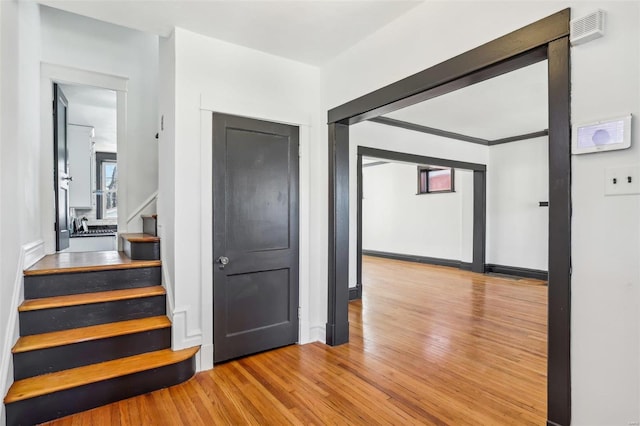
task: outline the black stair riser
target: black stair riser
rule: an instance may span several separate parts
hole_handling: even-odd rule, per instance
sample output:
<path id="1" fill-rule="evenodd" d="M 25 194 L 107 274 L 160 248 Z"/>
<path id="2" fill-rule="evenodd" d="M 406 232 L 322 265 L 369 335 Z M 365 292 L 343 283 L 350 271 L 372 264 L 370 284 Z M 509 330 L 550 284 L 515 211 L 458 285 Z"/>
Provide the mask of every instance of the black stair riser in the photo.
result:
<path id="1" fill-rule="evenodd" d="M 181 383 L 187 380 L 195 374 L 195 356 L 179 363 L 87 385 L 12 403 L 6 405 L 6 417 L 8 426 L 31 425 L 44 422 L 104 405 L 124 399 Z"/>
<path id="2" fill-rule="evenodd" d="M 156 267 L 135 268 L 85 272 L 29 276 L 24 276 L 24 285 L 25 299 L 32 299 L 77 294 L 152 286 L 161 285 L 161 266 Z"/>
<path id="3" fill-rule="evenodd" d="M 20 336 L 24 336 L 101 324 L 164 315 L 166 314 L 165 295 L 156 296 L 72 306 L 23 312 L 19 313 Z"/>
<path id="4" fill-rule="evenodd" d="M 160 260 L 160 241 L 148 242 L 130 242 L 126 240 L 124 242 L 124 252 L 130 259 L 135 260 Z"/>
<path id="5" fill-rule="evenodd" d="M 14 380 L 21 380 L 26 378 L 87 365 L 159 350 L 171 348 L 171 329 L 167 327 L 162 329 L 150 330 L 137 333 L 49 348 L 14 354 L 13 358 L 14 372 Z"/>
<path id="6" fill-rule="evenodd" d="M 150 235 L 157 236 L 157 219 L 152 217 L 142 217 L 143 225 L 143 233 L 146 234 Z"/>

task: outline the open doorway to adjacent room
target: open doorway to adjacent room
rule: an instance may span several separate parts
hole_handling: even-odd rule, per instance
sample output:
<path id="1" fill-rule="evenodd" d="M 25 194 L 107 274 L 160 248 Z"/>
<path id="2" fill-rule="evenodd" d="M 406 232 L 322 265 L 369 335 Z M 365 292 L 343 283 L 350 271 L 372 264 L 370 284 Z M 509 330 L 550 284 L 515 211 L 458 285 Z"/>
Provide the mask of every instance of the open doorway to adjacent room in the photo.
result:
<path id="1" fill-rule="evenodd" d="M 112 90 L 83 85 L 54 83 L 54 124 L 53 128 L 56 225 L 56 252 L 75 252 L 117 250 L 116 242 L 118 214 L 117 101 L 117 93 Z"/>
<path id="2" fill-rule="evenodd" d="M 458 402 L 484 423 L 499 422 L 493 408 L 531 423 L 570 423 L 570 187 L 569 50 L 567 9 L 439 64 L 346 103 L 329 111 L 329 274 L 327 342 L 333 346 L 349 341 L 372 351 L 395 351 L 396 358 L 415 356 L 416 368 L 412 373 L 430 382 L 446 401 L 476 392 L 478 397 Z M 391 191 L 383 205 L 365 207 L 367 192 L 380 191 L 399 175 L 382 177 L 368 188 L 364 170 L 402 168 L 385 164 L 363 168 L 366 158 L 411 164 L 413 177 Z M 407 234 L 393 245 L 400 255 L 384 250 L 384 238 L 363 238 L 365 221 L 357 218 L 368 210 L 377 215 L 395 209 L 401 214 L 390 221 L 397 234 Z M 467 224 L 468 209 L 461 208 L 451 213 L 417 215 L 417 222 L 409 225 L 407 213 L 416 213 L 416 197 L 428 197 L 431 208 L 465 194 L 473 194 L 472 225 Z M 445 162 L 469 162 L 486 168 L 473 171 L 472 183 L 466 190 L 455 177 L 459 166 Z M 365 266 L 358 265 L 359 253 L 368 248 L 379 256 L 365 258 Z M 410 246 L 419 238 L 441 239 L 440 243 Z M 382 224 L 369 224 L 370 232 L 384 234 Z M 440 188 L 442 174 L 449 174 L 450 188 Z M 364 292 L 363 300 L 349 306 L 348 300 Z M 527 73 L 538 76 L 533 84 L 527 81 Z M 513 85 L 499 86 L 504 79 L 512 79 Z M 403 202 L 396 198 L 402 191 L 408 198 Z M 495 101 L 511 101 L 496 109 Z M 488 97 L 476 92 L 486 86 Z M 386 233 L 387 244 L 397 235 Z M 379 293 L 369 301 L 367 291 Z M 471 256 L 464 243 L 471 240 Z M 490 402 L 479 395 L 493 395 Z M 406 186 L 416 192 L 404 192 Z M 494 109 L 495 119 L 488 115 Z"/>
<path id="3" fill-rule="evenodd" d="M 442 382 L 441 392 L 450 399 L 479 390 L 479 396 L 466 404 L 473 413 L 487 416 L 482 423 L 497 421 L 488 406 L 530 423 L 544 423 L 546 412 L 547 296 L 548 198 L 548 142 L 547 61 L 540 62 L 350 127 L 351 156 L 356 155 L 357 195 L 351 204 L 357 216 L 355 251 L 357 268 L 351 273 L 350 299 L 352 342 L 396 352 L 399 360 L 403 353 L 419 353 L 424 363 L 414 374 Z M 455 391 L 444 385 L 452 371 L 460 375 Z M 515 394 L 513 388 L 527 390 Z"/>
<path id="4" fill-rule="evenodd" d="M 479 83 L 352 126 L 351 131 L 351 155 L 363 156 L 362 163 L 357 163 L 357 186 L 365 186 L 360 194 L 363 202 L 352 201 L 352 211 L 368 207 L 379 219 L 366 217 L 352 247 L 359 258 L 361 250 L 418 257 L 428 262 L 471 269 L 474 248 L 480 264 L 473 270 L 517 277 L 546 280 L 548 273 L 548 199 L 549 195 L 547 61 L 537 63 Z M 473 181 L 460 174 L 468 162 L 482 164 L 486 170 L 485 206 L 473 206 Z M 394 151 L 424 156 L 413 160 L 422 162 L 398 164 L 388 160 L 399 158 L 407 161 L 412 159 L 394 156 Z M 351 282 L 361 283 L 358 268 L 351 272 Z M 474 244 L 473 226 L 484 228 L 482 233 L 477 233 Z M 375 161 L 376 149 L 381 152 L 379 161 Z M 359 212 L 357 221 L 363 221 L 363 216 Z M 440 181 L 446 185 L 437 186 Z"/>

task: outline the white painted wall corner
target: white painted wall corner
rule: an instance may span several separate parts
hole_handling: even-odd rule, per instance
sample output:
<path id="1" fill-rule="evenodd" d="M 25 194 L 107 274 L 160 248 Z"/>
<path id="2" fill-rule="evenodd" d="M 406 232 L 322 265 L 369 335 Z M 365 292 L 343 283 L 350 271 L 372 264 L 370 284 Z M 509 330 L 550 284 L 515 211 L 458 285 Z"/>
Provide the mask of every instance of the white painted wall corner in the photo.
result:
<path id="1" fill-rule="evenodd" d="M 326 327 L 323 325 L 315 325 L 317 326 L 312 326 L 310 329 L 310 340 L 311 342 L 316 341 L 318 341 L 326 344 Z"/>

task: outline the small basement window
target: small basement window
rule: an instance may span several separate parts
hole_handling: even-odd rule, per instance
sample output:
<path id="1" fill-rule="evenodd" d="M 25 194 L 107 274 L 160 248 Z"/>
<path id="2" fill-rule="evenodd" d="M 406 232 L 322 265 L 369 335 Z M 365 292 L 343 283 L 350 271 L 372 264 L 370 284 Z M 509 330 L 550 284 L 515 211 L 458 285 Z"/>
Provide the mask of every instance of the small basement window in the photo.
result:
<path id="1" fill-rule="evenodd" d="M 418 166 L 418 194 L 440 193 L 447 192 L 454 192 L 454 169 L 431 166 Z"/>

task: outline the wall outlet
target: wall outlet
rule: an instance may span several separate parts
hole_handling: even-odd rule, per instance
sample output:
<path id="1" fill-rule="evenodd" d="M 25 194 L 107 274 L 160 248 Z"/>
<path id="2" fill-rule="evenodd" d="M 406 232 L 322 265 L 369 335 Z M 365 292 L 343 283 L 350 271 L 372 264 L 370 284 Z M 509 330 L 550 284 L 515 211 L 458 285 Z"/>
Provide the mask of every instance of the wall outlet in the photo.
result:
<path id="1" fill-rule="evenodd" d="M 605 169 L 605 195 L 609 196 L 614 195 L 621 195 L 640 194 L 640 167 L 634 166 L 625 166 Z"/>

